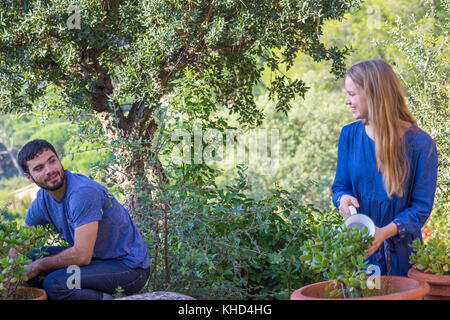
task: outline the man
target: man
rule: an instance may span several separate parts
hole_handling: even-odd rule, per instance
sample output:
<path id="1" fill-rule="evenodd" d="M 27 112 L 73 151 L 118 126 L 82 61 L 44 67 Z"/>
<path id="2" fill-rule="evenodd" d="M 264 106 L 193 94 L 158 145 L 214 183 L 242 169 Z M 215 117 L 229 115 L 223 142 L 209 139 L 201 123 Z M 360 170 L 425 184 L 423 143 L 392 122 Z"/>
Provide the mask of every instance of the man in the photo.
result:
<path id="1" fill-rule="evenodd" d="M 33 261 L 29 266 L 30 270 L 28 274 L 30 281 L 36 283 L 38 275 L 44 274 L 45 278 L 42 284 L 50 299 L 110 299 L 120 285 L 125 294 L 136 293 L 144 287 L 149 275 L 149 260 L 145 244 L 128 212 L 105 187 L 83 175 L 64 170 L 53 146 L 45 140 L 33 140 L 25 145 L 18 155 L 18 160 L 24 172 L 25 177 L 40 187 L 37 196 L 26 213 L 25 224 L 29 226 L 51 224 L 63 237 L 70 247 L 49 247 L 45 249 L 50 255 Z"/>

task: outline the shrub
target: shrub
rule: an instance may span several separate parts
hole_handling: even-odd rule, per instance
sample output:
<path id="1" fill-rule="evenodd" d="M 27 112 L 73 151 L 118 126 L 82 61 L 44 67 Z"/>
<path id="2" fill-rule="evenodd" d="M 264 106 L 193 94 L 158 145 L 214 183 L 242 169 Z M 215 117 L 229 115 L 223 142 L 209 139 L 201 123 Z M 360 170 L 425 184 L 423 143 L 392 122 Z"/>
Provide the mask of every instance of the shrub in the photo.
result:
<path id="1" fill-rule="evenodd" d="M 310 235 L 310 227 L 321 221 L 334 221 L 338 216 L 337 212 L 323 212 L 313 207 L 300 204 L 298 198 L 279 188 L 272 189 L 262 200 L 251 199 L 247 194 L 248 184 L 245 168 L 239 166 L 239 176 L 233 184 L 223 189 L 216 188 L 213 183 L 205 178 L 201 183 L 196 179 L 187 178 L 186 174 L 201 175 L 202 169 L 198 166 L 196 170 L 184 170 L 186 180 L 179 179 L 177 183 L 164 188 L 164 192 L 154 198 L 151 214 L 134 218 L 147 240 L 149 254 L 152 259 L 152 269 L 148 290 L 173 290 L 203 299 L 237 299 L 241 298 L 276 299 L 287 299 L 291 292 L 304 284 L 316 281 L 318 277 L 300 259 L 302 246 Z M 157 200 L 168 204 L 168 212 L 165 216 L 163 203 L 157 204 Z M 168 229 L 163 228 L 166 216 L 168 219 Z M 167 234 L 167 244 L 163 242 Z"/>
<path id="2" fill-rule="evenodd" d="M 376 292 L 367 287 L 366 271 L 368 267 L 368 263 L 365 259 L 366 251 L 373 238 L 368 235 L 367 228 L 361 231 L 354 227 L 350 229 L 341 229 L 338 224 L 321 223 L 311 227 L 312 237 L 305 242 L 301 258 L 314 272 L 322 275 L 324 280 L 333 280 L 328 287 L 330 297 L 335 297 L 340 296 L 354 298 L 374 295 Z"/>
<path id="3" fill-rule="evenodd" d="M 439 214 L 438 211 L 433 211 L 429 224 L 431 229 L 431 236 L 423 242 L 418 238 L 414 240 L 411 246 L 414 250 L 414 252 L 410 257 L 410 262 L 415 265 L 413 266 L 421 271 L 441 275 L 450 275 L 450 254 L 449 250 L 450 246 L 450 228 L 448 215 L 444 214 Z"/>
<path id="4" fill-rule="evenodd" d="M 3 209 L 2 215 L 0 218 L 0 299 L 14 299 L 19 298 L 16 292 L 18 288 L 24 284 L 28 279 L 26 275 L 28 271 L 26 267 L 31 261 L 26 255 L 35 248 L 43 247 L 47 239 L 46 235 L 47 231 L 42 226 L 32 227 L 21 227 L 14 221 L 6 221 L 3 217 L 6 210 Z M 19 251 L 14 259 L 7 254 L 11 248 L 15 248 Z"/>

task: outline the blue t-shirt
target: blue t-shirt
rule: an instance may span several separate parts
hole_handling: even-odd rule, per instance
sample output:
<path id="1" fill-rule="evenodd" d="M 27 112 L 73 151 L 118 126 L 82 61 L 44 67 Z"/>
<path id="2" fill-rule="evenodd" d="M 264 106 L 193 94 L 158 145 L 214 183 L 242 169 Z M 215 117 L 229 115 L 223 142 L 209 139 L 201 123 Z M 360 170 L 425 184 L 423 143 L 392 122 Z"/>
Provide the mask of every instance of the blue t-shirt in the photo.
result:
<path id="1" fill-rule="evenodd" d="M 404 133 L 405 149 L 405 159 L 409 166 L 408 175 L 404 182 L 404 195 L 400 197 L 395 195 L 389 198 L 385 190 L 381 173 L 375 169 L 375 142 L 366 134 L 365 127 L 362 121 L 357 121 L 343 127 L 339 140 L 336 173 L 332 188 L 334 205 L 339 208 L 341 196 L 345 194 L 351 195 L 357 198 L 360 205 L 359 212 L 366 214 L 372 219 L 377 227 L 381 228 L 392 222 L 396 224 L 398 230 L 398 234 L 388 239 L 384 243 L 369 259 L 370 263 L 379 265 L 383 274 L 406 276 L 411 265 L 408 260 L 413 248 L 409 246 L 414 238 L 421 238 L 421 229 L 432 211 L 437 181 L 438 162 L 436 145 L 430 136 L 418 127 L 414 125 Z"/>
<path id="2" fill-rule="evenodd" d="M 128 212 L 114 197 L 107 188 L 83 175 L 65 170 L 66 184 L 66 192 L 64 196 L 59 202 L 53 199 L 43 188 L 38 191 L 36 199 L 33 201 L 26 214 L 25 223 L 30 226 L 50 224 L 60 233 L 70 246 L 74 246 L 74 229 L 90 222 L 98 221 L 98 232 L 93 254 L 93 259 L 118 259 L 131 268 L 148 268 L 150 264 L 146 247 L 144 242 Z"/>

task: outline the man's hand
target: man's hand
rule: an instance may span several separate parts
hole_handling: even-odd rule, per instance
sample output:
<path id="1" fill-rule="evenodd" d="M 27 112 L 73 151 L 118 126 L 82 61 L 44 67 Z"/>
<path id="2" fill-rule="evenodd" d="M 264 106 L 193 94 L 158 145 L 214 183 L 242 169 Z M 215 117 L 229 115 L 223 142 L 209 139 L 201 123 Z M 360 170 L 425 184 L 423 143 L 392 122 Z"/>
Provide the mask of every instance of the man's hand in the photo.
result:
<path id="1" fill-rule="evenodd" d="M 30 272 L 29 270 L 26 275 L 27 275 L 28 279 L 31 279 L 35 277 L 41 273 L 40 264 L 41 259 L 40 259 L 33 261 L 31 264 L 23 266 L 26 268 L 30 268 Z"/>
<path id="2" fill-rule="evenodd" d="M 358 200 L 354 197 L 350 195 L 342 195 L 340 199 L 339 212 L 341 216 L 345 219 L 346 218 L 351 214 L 349 208 L 349 206 L 353 205 L 354 206 L 357 208 L 361 207 L 360 206 Z"/>
<path id="3" fill-rule="evenodd" d="M 10 248 L 9 253 L 8 251 L 8 256 L 14 259 L 16 259 L 19 252 L 16 248 Z"/>

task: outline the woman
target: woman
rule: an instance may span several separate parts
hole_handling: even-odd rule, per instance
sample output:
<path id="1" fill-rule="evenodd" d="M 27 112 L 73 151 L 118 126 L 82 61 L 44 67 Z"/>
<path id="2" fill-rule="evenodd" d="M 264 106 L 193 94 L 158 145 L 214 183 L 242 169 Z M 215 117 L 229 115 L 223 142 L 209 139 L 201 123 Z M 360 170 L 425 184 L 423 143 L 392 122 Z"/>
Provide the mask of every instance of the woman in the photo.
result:
<path id="1" fill-rule="evenodd" d="M 367 252 L 370 264 L 379 265 L 382 274 L 405 276 L 410 268 L 409 257 L 412 251 L 409 245 L 417 237 L 421 238 L 421 229 L 431 212 L 436 188 L 438 160 L 436 146 L 431 137 L 416 126 L 416 121 L 407 107 L 401 85 L 392 68 L 384 60 L 374 59 L 357 64 L 349 69 L 345 82 L 347 95 L 345 103 L 350 106 L 354 118 L 359 120 L 343 127 L 339 138 L 337 168 L 334 182 L 332 186 L 333 202 L 341 215 L 345 218 L 350 215 L 349 206 L 353 205 L 373 220 L 377 228 L 375 238 Z"/>

